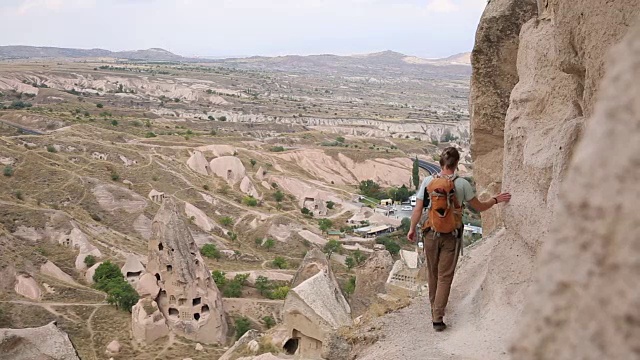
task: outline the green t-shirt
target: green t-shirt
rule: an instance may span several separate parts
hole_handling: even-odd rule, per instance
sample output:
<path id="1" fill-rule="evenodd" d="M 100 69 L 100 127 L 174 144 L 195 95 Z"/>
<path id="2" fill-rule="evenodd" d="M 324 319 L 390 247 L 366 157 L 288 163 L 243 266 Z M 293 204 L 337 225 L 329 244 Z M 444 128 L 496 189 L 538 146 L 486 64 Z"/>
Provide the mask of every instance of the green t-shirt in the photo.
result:
<path id="1" fill-rule="evenodd" d="M 463 202 L 467 203 L 476 196 L 470 183 L 464 178 L 459 177 L 454 181 L 456 198 L 458 201 L 461 207 Z M 424 200 L 426 189 L 429 183 L 433 180 L 433 176 L 428 176 L 422 183 L 416 197 L 419 200 Z"/>

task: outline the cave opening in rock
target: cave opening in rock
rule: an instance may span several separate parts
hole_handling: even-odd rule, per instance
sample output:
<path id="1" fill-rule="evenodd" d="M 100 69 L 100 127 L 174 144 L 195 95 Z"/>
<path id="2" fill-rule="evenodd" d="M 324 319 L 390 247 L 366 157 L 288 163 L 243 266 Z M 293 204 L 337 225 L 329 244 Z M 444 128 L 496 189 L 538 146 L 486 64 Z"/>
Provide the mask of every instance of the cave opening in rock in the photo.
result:
<path id="1" fill-rule="evenodd" d="M 201 303 L 201 298 L 199 297 L 193 299 L 192 304 L 194 306 L 200 305 Z"/>
<path id="2" fill-rule="evenodd" d="M 158 249 L 159 251 L 163 251 L 164 248 L 162 243 L 159 243 L 158 245 Z"/>
<path id="3" fill-rule="evenodd" d="M 201 310 L 202 314 L 206 314 L 210 312 L 209 306 L 207 305 L 203 305 L 205 306 L 202 306 Z"/>
<path id="4" fill-rule="evenodd" d="M 140 271 L 136 272 L 128 272 L 126 273 L 126 277 L 129 279 L 138 277 L 140 276 L 142 272 Z"/>
<path id="5" fill-rule="evenodd" d="M 156 273 L 155 276 L 157 280 L 157 281 L 161 281 L 161 277 L 159 273 Z"/>
<path id="6" fill-rule="evenodd" d="M 168 312 L 169 316 L 175 318 L 179 318 L 179 311 L 177 309 L 173 308 L 169 308 Z"/>
<path id="7" fill-rule="evenodd" d="M 283 350 L 284 348 L 286 354 L 290 355 L 294 355 L 296 352 L 298 348 L 299 342 L 299 338 L 292 338 L 288 340 L 287 340 L 283 347 Z"/>
<path id="8" fill-rule="evenodd" d="M 194 314 L 193 316 L 196 321 L 198 321 L 200 318 L 200 314 L 198 313 L 194 313 Z"/>

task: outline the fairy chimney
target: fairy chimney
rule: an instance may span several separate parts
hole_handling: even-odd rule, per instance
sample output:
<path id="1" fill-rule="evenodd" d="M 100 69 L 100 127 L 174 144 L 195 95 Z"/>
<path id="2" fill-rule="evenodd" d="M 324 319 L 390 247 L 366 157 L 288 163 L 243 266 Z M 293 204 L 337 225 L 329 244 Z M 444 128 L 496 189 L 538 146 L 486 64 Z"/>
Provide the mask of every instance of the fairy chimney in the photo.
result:
<path id="1" fill-rule="evenodd" d="M 146 271 L 156 277 L 160 291 L 156 301 L 160 310 L 166 319 L 169 327 L 173 332 L 188 339 L 208 344 L 225 342 L 227 331 L 227 326 L 224 316 L 220 292 L 214 283 L 184 220 L 178 216 L 181 212 L 172 198 L 166 198 L 162 206 L 155 217 L 152 224 L 152 237 L 149 243 L 149 259 Z"/>

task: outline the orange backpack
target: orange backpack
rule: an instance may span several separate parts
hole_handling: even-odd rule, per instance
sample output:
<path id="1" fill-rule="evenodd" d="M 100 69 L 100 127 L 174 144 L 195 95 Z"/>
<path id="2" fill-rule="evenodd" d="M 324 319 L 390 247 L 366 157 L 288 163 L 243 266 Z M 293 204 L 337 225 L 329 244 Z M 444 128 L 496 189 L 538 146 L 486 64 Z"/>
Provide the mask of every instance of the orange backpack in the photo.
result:
<path id="1" fill-rule="evenodd" d="M 425 190 L 429 197 L 430 201 L 430 207 L 428 211 L 428 217 L 423 226 L 423 232 L 430 230 L 439 233 L 451 233 L 462 227 L 462 208 L 459 204 L 455 194 L 455 182 L 457 175 L 452 178 L 438 174 L 433 176 L 432 180 L 427 186 Z"/>

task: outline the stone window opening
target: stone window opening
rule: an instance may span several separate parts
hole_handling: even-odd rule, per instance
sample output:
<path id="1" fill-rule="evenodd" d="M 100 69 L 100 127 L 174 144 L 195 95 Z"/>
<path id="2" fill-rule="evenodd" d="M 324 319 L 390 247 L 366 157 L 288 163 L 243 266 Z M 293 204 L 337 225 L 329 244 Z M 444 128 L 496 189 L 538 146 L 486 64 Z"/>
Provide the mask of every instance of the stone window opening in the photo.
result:
<path id="1" fill-rule="evenodd" d="M 179 305 L 182 306 L 186 303 L 187 300 L 184 298 L 180 298 L 178 301 Z"/>
<path id="2" fill-rule="evenodd" d="M 292 338 L 288 340 L 287 340 L 283 347 L 283 349 L 287 355 L 293 355 L 297 352 L 299 344 L 299 338 Z"/>
<path id="3" fill-rule="evenodd" d="M 176 303 L 176 299 L 174 295 L 171 295 L 170 298 L 170 304 L 174 304 Z"/>
<path id="4" fill-rule="evenodd" d="M 156 273 L 155 276 L 157 280 L 157 281 L 161 281 L 161 277 L 159 273 Z"/>
<path id="5" fill-rule="evenodd" d="M 232 170 L 230 169 L 228 170 L 227 171 L 227 180 L 231 179 L 233 174 Z"/>
<path id="6" fill-rule="evenodd" d="M 173 308 L 169 308 L 168 313 L 170 317 L 175 318 L 179 318 L 179 311 L 177 309 Z"/>
<path id="7" fill-rule="evenodd" d="M 140 276 L 142 272 L 140 271 L 136 272 L 128 272 L 126 273 L 126 277 L 129 279 L 138 277 Z"/>
<path id="8" fill-rule="evenodd" d="M 206 314 L 207 314 L 211 311 L 210 310 L 208 305 L 204 305 L 203 307 L 202 305 L 201 311 L 203 315 Z"/>
<path id="9" fill-rule="evenodd" d="M 64 241 L 64 245 L 69 246 L 71 245 L 71 242 L 69 238 L 66 238 Z"/>
<path id="10" fill-rule="evenodd" d="M 194 313 L 194 314 L 193 316 L 196 321 L 198 321 L 200 318 L 200 314 L 198 313 Z"/>
<path id="11" fill-rule="evenodd" d="M 164 247 L 162 243 L 159 243 L 158 245 L 158 249 L 159 251 L 163 251 Z"/>
<path id="12" fill-rule="evenodd" d="M 195 263 L 195 265 L 198 266 L 199 264 L 199 262 L 196 258 Z"/>
<path id="13" fill-rule="evenodd" d="M 199 297 L 193 299 L 192 304 L 194 306 L 200 305 L 201 303 L 201 298 Z"/>
<path id="14" fill-rule="evenodd" d="M 172 272 L 172 265 L 168 265 L 166 266 L 167 272 Z"/>

